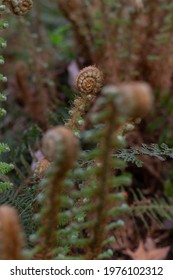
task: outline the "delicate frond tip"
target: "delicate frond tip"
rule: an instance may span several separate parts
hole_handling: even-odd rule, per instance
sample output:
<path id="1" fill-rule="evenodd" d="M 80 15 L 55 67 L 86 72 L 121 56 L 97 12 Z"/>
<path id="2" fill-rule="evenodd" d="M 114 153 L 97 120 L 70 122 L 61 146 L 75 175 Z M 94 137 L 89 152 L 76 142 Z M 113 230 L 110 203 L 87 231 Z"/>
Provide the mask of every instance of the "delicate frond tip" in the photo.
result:
<path id="1" fill-rule="evenodd" d="M 15 15 L 22 16 L 28 13 L 31 9 L 33 5 L 33 4 L 32 0 L 8 0 L 8 2 L 10 9 Z"/>
<path id="2" fill-rule="evenodd" d="M 90 66 L 85 68 L 80 71 L 77 77 L 75 86 L 78 91 L 82 94 L 94 94 L 98 93 L 103 85 L 103 73 L 95 66 Z"/>
<path id="3" fill-rule="evenodd" d="M 22 254 L 23 240 L 20 225 L 18 216 L 16 210 L 11 207 L 5 205 L 0 207 L 0 257 L 1 259 L 10 260 L 17 260 L 22 258 Z"/>
<path id="4" fill-rule="evenodd" d="M 59 154 L 61 159 L 62 152 L 64 155 L 64 168 L 69 170 L 72 166 L 74 161 L 77 157 L 78 151 L 78 143 L 77 138 L 76 138 L 71 130 L 66 128 L 62 126 L 58 126 L 56 127 L 51 129 L 46 132 L 43 138 L 42 143 L 42 149 L 44 154 L 46 158 L 50 161 L 58 160 L 58 156 Z"/>

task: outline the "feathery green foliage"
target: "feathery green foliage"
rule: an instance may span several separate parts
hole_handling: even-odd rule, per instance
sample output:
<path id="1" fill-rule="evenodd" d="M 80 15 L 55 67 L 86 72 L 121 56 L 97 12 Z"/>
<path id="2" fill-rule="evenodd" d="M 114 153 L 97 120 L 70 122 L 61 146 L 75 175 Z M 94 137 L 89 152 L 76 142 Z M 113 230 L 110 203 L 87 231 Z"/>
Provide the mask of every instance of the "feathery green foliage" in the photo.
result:
<path id="1" fill-rule="evenodd" d="M 4 162 L 0 162 L 0 194 L 3 190 L 4 191 L 11 187 L 13 185 L 9 182 L 3 182 L 3 178 L 1 175 L 5 174 L 12 170 L 13 169 L 13 165 L 12 164 L 8 164 Z M 5 5 L 1 5 L 0 14 L 0 29 L 6 29 L 8 26 L 7 22 L 3 20 L 3 14 L 6 8 L 6 6 Z M 8 145 L 4 143 L 0 143 L 0 155 L 3 153 L 10 151 Z M 6 43 L 4 39 L 1 36 L 0 38 L 0 47 L 2 50 L 5 46 L 6 48 Z M 0 102 L 2 102 L 6 100 L 6 97 L 4 93 L 0 93 Z M 1 74 L 0 75 L 0 82 L 3 83 L 7 81 L 7 78 Z M 2 108 L 0 108 L 0 117 L 3 117 L 6 113 L 6 111 Z M 4 59 L 2 55 L 0 57 L 0 64 L 4 64 Z"/>
<path id="2" fill-rule="evenodd" d="M 122 159 L 126 162 L 131 162 L 135 164 L 139 167 L 142 167 L 143 163 L 141 159 L 136 156 L 141 155 L 145 155 L 151 157 L 156 157 L 160 160 L 164 161 L 167 158 L 173 158 L 173 148 L 169 148 L 165 143 L 163 143 L 159 145 L 157 144 L 152 144 L 146 145 L 148 144 L 142 144 L 140 148 L 138 148 L 132 147 L 118 150 L 114 155 L 116 157 Z"/>

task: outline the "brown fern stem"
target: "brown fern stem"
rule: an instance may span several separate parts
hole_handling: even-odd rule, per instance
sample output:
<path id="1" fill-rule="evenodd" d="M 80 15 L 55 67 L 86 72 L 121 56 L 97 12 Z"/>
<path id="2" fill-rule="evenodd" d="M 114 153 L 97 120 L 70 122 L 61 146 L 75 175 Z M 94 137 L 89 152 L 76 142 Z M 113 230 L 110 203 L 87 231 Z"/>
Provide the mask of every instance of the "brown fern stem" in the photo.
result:
<path id="1" fill-rule="evenodd" d="M 5 205 L 0 207 L 0 258 L 6 260 L 19 260 L 23 258 L 22 255 L 23 240 L 18 216 L 16 210 L 11 207 Z"/>
<path id="2" fill-rule="evenodd" d="M 109 181 L 111 169 L 111 154 L 114 142 L 115 133 L 115 129 L 119 127 L 118 118 L 115 118 L 113 106 L 109 106 L 110 114 L 109 118 L 106 123 L 106 130 L 102 141 L 100 145 L 101 153 L 100 159 L 95 160 L 98 162 L 95 164 L 101 164 L 100 170 L 97 176 L 98 184 L 98 189 L 99 189 L 98 193 L 100 204 L 98 205 L 97 212 L 96 217 L 97 215 L 97 220 L 94 228 L 93 235 L 93 239 L 91 244 L 89 250 L 87 258 L 90 259 L 97 259 L 102 250 L 102 245 L 105 238 L 105 229 L 109 219 L 108 213 L 109 205 L 108 199 L 108 195 L 110 191 Z"/>

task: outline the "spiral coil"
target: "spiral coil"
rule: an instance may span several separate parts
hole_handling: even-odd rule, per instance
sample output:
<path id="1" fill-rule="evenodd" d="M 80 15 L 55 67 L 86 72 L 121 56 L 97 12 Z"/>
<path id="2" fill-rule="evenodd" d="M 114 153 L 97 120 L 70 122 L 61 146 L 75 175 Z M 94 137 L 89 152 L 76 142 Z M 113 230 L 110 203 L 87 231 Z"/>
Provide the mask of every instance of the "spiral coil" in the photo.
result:
<path id="1" fill-rule="evenodd" d="M 33 5 L 33 4 L 32 0 L 8 0 L 8 2 L 10 9 L 15 15 L 22 16 L 29 12 L 31 9 Z"/>
<path id="2" fill-rule="evenodd" d="M 93 66 L 90 66 L 85 68 L 80 71 L 78 76 L 76 80 L 76 89 L 82 94 L 94 94 L 98 93 L 103 85 L 103 74 L 97 67 Z"/>

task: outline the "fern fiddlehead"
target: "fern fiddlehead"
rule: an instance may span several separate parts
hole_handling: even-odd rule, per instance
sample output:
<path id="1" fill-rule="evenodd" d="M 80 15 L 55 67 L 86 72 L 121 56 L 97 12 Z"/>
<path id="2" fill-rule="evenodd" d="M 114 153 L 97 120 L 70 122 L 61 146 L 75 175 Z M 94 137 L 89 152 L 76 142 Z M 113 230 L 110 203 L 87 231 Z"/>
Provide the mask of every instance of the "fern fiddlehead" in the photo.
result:
<path id="1" fill-rule="evenodd" d="M 81 70 L 78 75 L 76 79 L 75 86 L 76 90 L 79 92 L 81 96 L 76 98 L 74 102 L 74 108 L 70 111 L 71 117 L 68 123 L 67 122 L 67 127 L 71 128 L 72 129 L 77 133 L 80 129 L 83 123 L 83 117 L 92 103 L 93 103 L 97 93 L 100 91 L 103 85 L 103 73 L 95 66 L 90 66 Z"/>
<path id="2" fill-rule="evenodd" d="M 33 5 L 33 4 L 32 0 L 7 0 L 7 2 L 11 11 L 16 15 L 21 16 L 22 16 L 28 13 L 31 9 Z"/>
<path id="3" fill-rule="evenodd" d="M 38 242 L 37 250 L 36 254 L 42 259 L 53 259 L 55 254 L 54 250 L 56 249 L 57 243 L 57 235 L 56 231 L 59 223 L 59 217 L 61 208 L 63 203 L 61 199 L 64 186 L 64 181 L 66 177 L 68 171 L 72 168 L 73 164 L 76 159 L 78 151 L 78 146 L 76 138 L 73 134 L 72 131 L 61 126 L 54 128 L 50 130 L 44 135 L 43 142 L 43 151 L 45 155 L 50 161 L 54 160 L 51 166 L 47 172 L 47 180 L 43 181 L 44 187 L 44 194 L 42 191 L 38 197 L 38 201 L 42 204 L 43 208 L 37 217 L 41 222 L 40 229 L 36 235 Z M 67 201 L 68 204 L 68 198 Z"/>
<path id="4" fill-rule="evenodd" d="M 85 95 L 90 94 L 94 94 L 98 93 L 103 85 L 103 74 L 97 67 L 93 66 L 88 66 L 80 71 L 78 76 L 76 80 L 76 87 L 80 93 Z"/>

